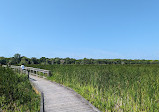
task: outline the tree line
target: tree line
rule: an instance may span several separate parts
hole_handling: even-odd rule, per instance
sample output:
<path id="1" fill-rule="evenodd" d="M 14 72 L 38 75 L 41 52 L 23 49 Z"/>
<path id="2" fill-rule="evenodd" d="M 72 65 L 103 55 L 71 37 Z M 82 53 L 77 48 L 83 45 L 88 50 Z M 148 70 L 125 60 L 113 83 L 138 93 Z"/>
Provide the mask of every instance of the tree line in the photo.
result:
<path id="1" fill-rule="evenodd" d="M 137 60 L 125 59 L 86 59 L 88 58 L 81 59 L 77 59 L 66 57 L 68 58 L 58 58 L 60 57 L 50 58 L 42 57 L 38 59 L 39 58 L 31 57 L 33 58 L 28 58 L 24 56 L 20 56 L 22 55 L 18 53 L 16 54 L 12 57 L 8 58 L 4 57 L 0 57 L 0 65 L 17 65 L 26 64 L 24 65 L 35 64 L 49 65 L 60 64 L 159 64 L 159 60 L 147 60 L 141 59 L 143 60 L 135 59 Z"/>

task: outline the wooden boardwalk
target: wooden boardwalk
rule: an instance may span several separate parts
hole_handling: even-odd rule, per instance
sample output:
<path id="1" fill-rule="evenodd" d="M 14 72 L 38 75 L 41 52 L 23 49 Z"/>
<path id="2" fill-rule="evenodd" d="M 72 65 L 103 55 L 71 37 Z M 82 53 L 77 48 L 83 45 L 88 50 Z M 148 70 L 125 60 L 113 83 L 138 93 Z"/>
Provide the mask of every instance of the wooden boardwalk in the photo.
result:
<path id="1" fill-rule="evenodd" d="M 87 101 L 78 94 L 76 93 L 72 90 L 62 86 L 58 84 L 36 76 L 30 75 L 30 79 L 44 94 L 44 106 L 45 112 L 101 112 L 98 109 L 93 106 Z"/>

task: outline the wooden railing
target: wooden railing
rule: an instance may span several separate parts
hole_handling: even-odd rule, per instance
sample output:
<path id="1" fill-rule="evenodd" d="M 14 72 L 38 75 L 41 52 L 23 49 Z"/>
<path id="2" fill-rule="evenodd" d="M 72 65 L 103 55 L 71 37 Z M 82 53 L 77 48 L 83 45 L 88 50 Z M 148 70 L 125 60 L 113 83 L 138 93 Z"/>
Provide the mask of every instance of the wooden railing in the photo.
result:
<path id="1" fill-rule="evenodd" d="M 46 77 L 46 76 L 50 77 L 52 75 L 50 70 L 46 70 L 37 68 L 29 67 L 25 67 L 25 68 L 23 71 L 20 66 L 10 65 L 12 66 L 8 66 L 11 68 L 15 71 L 19 73 L 22 73 L 30 75 L 34 75 L 42 77 Z M 2 65 L 3 67 L 7 67 L 7 65 Z"/>

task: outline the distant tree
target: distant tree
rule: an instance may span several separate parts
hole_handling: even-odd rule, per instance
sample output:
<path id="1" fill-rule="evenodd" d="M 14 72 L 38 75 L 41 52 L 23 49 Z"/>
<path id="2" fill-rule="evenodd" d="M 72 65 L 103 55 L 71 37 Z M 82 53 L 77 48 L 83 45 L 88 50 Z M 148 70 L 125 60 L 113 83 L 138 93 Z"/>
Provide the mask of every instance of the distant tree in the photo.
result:
<path id="1" fill-rule="evenodd" d="M 61 59 L 60 62 L 60 64 L 64 64 L 65 62 L 65 60 Z"/>
<path id="2" fill-rule="evenodd" d="M 46 59 L 46 63 L 47 65 L 51 65 L 52 61 L 51 63 L 51 59 L 47 58 Z"/>
<path id="3" fill-rule="evenodd" d="M 39 59 L 40 63 L 41 64 L 46 64 L 46 58 L 44 57 L 42 57 Z"/>
<path id="4" fill-rule="evenodd" d="M 50 61 L 51 61 L 51 65 L 53 65 L 55 63 L 55 59 L 53 58 L 51 58 Z"/>
<path id="5" fill-rule="evenodd" d="M 7 61 L 5 57 L 0 57 L 0 64 L 5 65 L 7 64 Z"/>
<path id="6" fill-rule="evenodd" d="M 14 56 L 15 63 L 18 64 L 20 63 L 21 59 L 21 55 L 18 53 L 17 52 Z"/>
<path id="7" fill-rule="evenodd" d="M 80 60 L 75 60 L 75 64 L 80 64 L 81 63 Z"/>
<path id="8" fill-rule="evenodd" d="M 30 59 L 31 63 L 32 64 L 39 64 L 38 59 L 34 57 L 33 57 Z"/>
<path id="9" fill-rule="evenodd" d="M 86 58 L 84 58 L 81 62 L 81 64 L 91 64 L 91 60 Z"/>
<path id="10" fill-rule="evenodd" d="M 94 59 L 90 58 L 92 59 L 89 59 L 89 64 L 94 64 Z"/>
<path id="11" fill-rule="evenodd" d="M 71 64 L 70 58 L 68 57 L 66 58 L 65 59 L 65 63 L 67 64 Z"/>
<path id="12" fill-rule="evenodd" d="M 58 64 L 60 64 L 60 60 L 62 60 L 58 57 L 55 58 L 55 63 Z"/>
<path id="13" fill-rule="evenodd" d="M 94 64 L 99 64 L 100 63 L 99 60 L 95 59 L 94 62 Z"/>
<path id="14" fill-rule="evenodd" d="M 12 59 L 11 57 L 8 63 L 8 64 L 13 65 L 17 64 L 17 63 L 14 57 L 12 57 Z"/>
<path id="15" fill-rule="evenodd" d="M 29 64 L 29 59 L 27 57 L 23 56 L 21 59 L 20 65 L 24 64 L 26 64 L 24 65 Z"/>
<path id="16" fill-rule="evenodd" d="M 10 58 L 0 57 L 0 64 L 10 64 L 14 65 L 23 64 L 41 64 L 45 65 L 62 64 L 159 64 L 159 60 L 149 60 L 141 59 L 143 60 L 135 59 L 136 60 L 128 59 L 86 59 L 88 58 L 81 59 L 77 59 L 66 57 L 68 58 L 58 58 L 60 57 L 53 58 L 49 58 L 41 57 L 40 59 L 34 58 L 36 57 L 28 58 L 24 56 L 20 57 L 22 56 L 18 53 L 14 55 L 15 56 Z"/>

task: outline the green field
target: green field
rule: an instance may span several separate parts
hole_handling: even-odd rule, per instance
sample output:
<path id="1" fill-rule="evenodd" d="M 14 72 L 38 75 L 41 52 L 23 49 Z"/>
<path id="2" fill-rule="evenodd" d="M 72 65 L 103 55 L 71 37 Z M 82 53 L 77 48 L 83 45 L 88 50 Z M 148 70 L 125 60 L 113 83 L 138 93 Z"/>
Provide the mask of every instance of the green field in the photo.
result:
<path id="1" fill-rule="evenodd" d="M 8 68 L 4 68 L 0 67 L 0 111 L 5 112 L 36 112 L 40 111 L 40 96 L 36 94 L 32 88 L 28 79 L 26 75 L 17 74 L 12 71 L 12 70 Z"/>
<path id="2" fill-rule="evenodd" d="M 53 75 L 52 77 L 48 78 L 49 79 L 53 81 L 55 81 L 64 85 L 72 88 L 88 100 L 95 106 L 104 112 L 105 111 L 115 111 L 134 112 L 138 112 L 142 111 L 149 112 L 157 112 L 159 109 L 159 65 L 31 65 L 35 67 L 44 68 L 52 71 Z"/>

